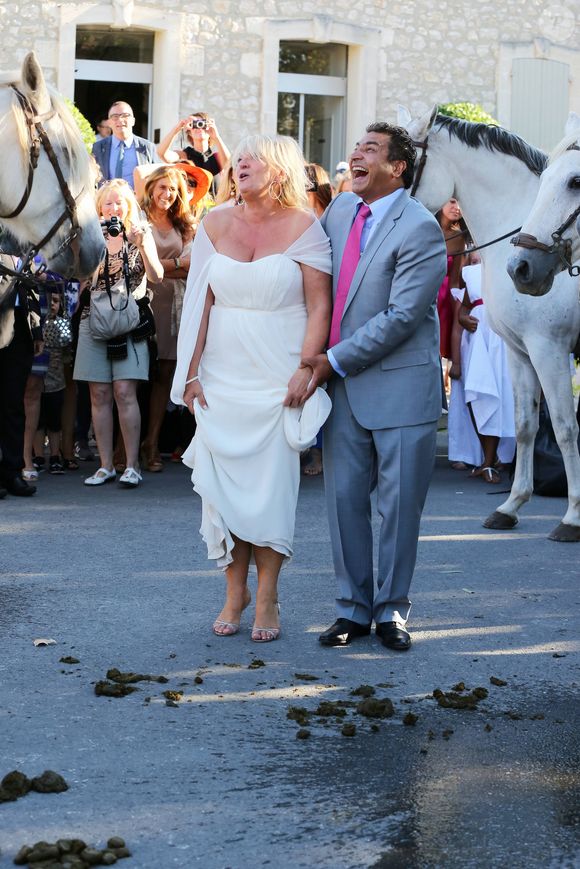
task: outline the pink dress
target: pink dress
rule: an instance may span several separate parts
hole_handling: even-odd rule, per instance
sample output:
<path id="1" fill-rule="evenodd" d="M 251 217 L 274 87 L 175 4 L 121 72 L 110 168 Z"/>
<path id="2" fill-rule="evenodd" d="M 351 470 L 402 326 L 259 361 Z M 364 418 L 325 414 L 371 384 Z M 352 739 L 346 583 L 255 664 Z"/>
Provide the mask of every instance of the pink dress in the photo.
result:
<path id="1" fill-rule="evenodd" d="M 450 281 L 450 275 L 454 257 L 448 255 L 447 260 L 447 273 L 438 291 L 437 304 L 437 308 L 440 324 L 440 354 L 442 358 L 451 359 L 451 337 L 454 314 L 454 304 L 449 285 Z"/>

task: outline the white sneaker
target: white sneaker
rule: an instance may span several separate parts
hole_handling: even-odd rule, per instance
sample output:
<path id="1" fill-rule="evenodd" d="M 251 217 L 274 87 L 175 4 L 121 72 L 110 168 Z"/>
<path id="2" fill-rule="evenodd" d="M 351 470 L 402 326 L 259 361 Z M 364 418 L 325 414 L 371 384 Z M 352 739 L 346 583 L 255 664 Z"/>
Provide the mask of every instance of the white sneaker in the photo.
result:
<path id="1" fill-rule="evenodd" d="M 119 480 L 119 485 L 128 488 L 136 488 L 142 480 L 141 474 L 132 467 L 127 467 L 123 473 Z"/>
<path id="2" fill-rule="evenodd" d="M 115 469 L 109 470 L 101 466 L 93 475 L 84 480 L 84 484 L 90 486 L 99 486 L 115 479 L 116 477 L 116 473 Z"/>

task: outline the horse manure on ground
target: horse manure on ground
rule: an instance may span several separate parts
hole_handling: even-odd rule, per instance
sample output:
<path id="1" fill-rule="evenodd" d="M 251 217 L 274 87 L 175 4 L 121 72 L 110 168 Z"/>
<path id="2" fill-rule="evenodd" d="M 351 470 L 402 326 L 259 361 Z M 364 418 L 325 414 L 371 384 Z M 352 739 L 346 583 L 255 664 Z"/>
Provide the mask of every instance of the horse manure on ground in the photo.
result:
<path id="1" fill-rule="evenodd" d="M 347 705 L 345 701 L 325 701 L 320 702 L 317 708 L 314 712 L 314 714 L 322 718 L 335 717 L 341 718 L 346 716 L 347 712 L 345 706 Z"/>
<path id="2" fill-rule="evenodd" d="M 61 657 L 59 660 L 60 663 L 70 664 L 71 665 L 80 663 L 80 660 L 72 656 L 64 656 L 66 657 Z"/>
<path id="3" fill-rule="evenodd" d="M 97 696 L 101 696 L 117 698 L 124 697 L 134 692 L 140 690 L 134 686 L 101 680 L 95 684 L 95 693 Z"/>
<path id="4" fill-rule="evenodd" d="M 142 681 L 157 682 L 165 685 L 169 680 L 166 676 L 157 676 L 149 674 L 142 674 L 130 672 L 122 672 L 115 668 L 110 668 L 105 675 L 107 679 L 120 684 L 130 684 Z"/>
<path id="5" fill-rule="evenodd" d="M 316 681 L 320 678 L 318 676 L 306 673 L 295 673 L 293 678 L 303 681 Z"/>
<path id="6" fill-rule="evenodd" d="M 367 698 L 372 696 L 377 692 L 373 686 L 363 684 L 352 690 L 350 693 L 353 696 L 359 696 Z"/>
<path id="7" fill-rule="evenodd" d="M 303 740 L 310 738 L 311 734 L 312 733 L 308 730 L 304 728 L 300 728 L 297 732 L 296 735 L 296 739 Z"/>
<path id="8" fill-rule="evenodd" d="M 499 687 L 503 687 L 508 685 L 507 681 L 506 681 L 494 676 L 490 676 L 490 683 L 495 686 Z"/>
<path id="9" fill-rule="evenodd" d="M 491 724 L 490 723 L 486 723 L 484 727 L 484 730 L 487 732 L 491 732 L 493 728 Z"/>
<path id="10" fill-rule="evenodd" d="M 356 725 L 352 723 L 344 724 L 341 730 L 341 734 L 346 737 L 354 737 L 356 734 Z"/>
<path id="11" fill-rule="evenodd" d="M 31 791 L 35 791 L 39 793 L 60 793 L 67 790 L 69 786 L 62 776 L 55 772 L 47 770 L 39 776 L 31 779 L 16 769 L 6 775 L 0 783 L 0 803 L 5 802 L 14 801 L 26 795 Z"/>
<path id="12" fill-rule="evenodd" d="M 442 737 L 447 741 L 454 732 L 453 729 L 447 729 L 443 731 L 442 732 Z"/>
<path id="13" fill-rule="evenodd" d="M 287 712 L 287 719 L 296 721 L 301 726 L 309 724 L 310 720 L 310 714 L 306 708 L 302 707 L 290 706 Z"/>
<path id="14" fill-rule="evenodd" d="M 20 849 L 14 860 L 14 864 L 20 866 L 39 867 L 46 869 L 57 869 L 61 867 L 68 869 L 85 869 L 85 867 L 101 865 L 114 865 L 118 860 L 130 857 L 131 853 L 121 837 L 115 836 L 109 839 L 105 848 L 99 849 L 88 845 L 81 839 L 60 839 L 53 843 L 41 841 L 31 846 L 25 845 Z"/>
<path id="15" fill-rule="evenodd" d="M 433 697 L 442 708 L 475 710 L 481 700 L 487 698 L 488 694 L 487 688 L 477 687 L 467 694 L 461 693 L 453 689 L 447 693 L 438 688 L 433 691 Z M 464 683 L 457 683 L 463 686 L 462 691 L 466 691 Z"/>
<path id="16" fill-rule="evenodd" d="M 194 678 L 194 683 L 200 685 L 198 684 L 203 684 L 204 680 L 201 676 L 197 675 Z"/>
<path id="17" fill-rule="evenodd" d="M 168 700 L 177 702 L 181 700 L 183 696 L 183 691 L 166 690 L 162 692 L 164 697 Z"/>
<path id="18" fill-rule="evenodd" d="M 265 662 L 263 660 L 259 659 L 253 659 L 248 666 L 248 669 L 255 670 L 253 669 L 258 669 L 266 666 Z"/>
<path id="19" fill-rule="evenodd" d="M 394 708 L 390 699 L 386 698 L 382 699 L 370 698 L 366 698 L 357 705 L 357 713 L 365 717 L 372 718 L 378 718 L 382 719 L 394 716 Z"/>
<path id="20" fill-rule="evenodd" d="M 406 726 L 414 726 L 417 722 L 419 717 L 410 711 L 405 714 L 403 718 L 403 724 Z"/>

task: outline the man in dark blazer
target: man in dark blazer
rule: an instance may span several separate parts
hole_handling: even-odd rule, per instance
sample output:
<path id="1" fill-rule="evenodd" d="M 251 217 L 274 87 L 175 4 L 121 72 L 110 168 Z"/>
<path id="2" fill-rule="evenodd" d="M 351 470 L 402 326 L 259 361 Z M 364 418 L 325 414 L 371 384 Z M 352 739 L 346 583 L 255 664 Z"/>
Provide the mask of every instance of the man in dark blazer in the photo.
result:
<path id="1" fill-rule="evenodd" d="M 133 171 L 137 165 L 158 162 L 155 144 L 150 141 L 135 135 L 132 132 L 135 121 L 132 109 L 128 103 L 119 100 L 110 107 L 108 115 L 109 123 L 112 129 L 112 135 L 95 142 L 91 151 L 99 166 L 102 176 L 101 184 L 113 178 L 122 178 L 134 188 Z"/>
<path id="2" fill-rule="evenodd" d="M 349 159 L 354 191 L 337 196 L 324 214 L 321 222 L 331 241 L 333 256 L 333 313 L 328 352 L 302 361 L 314 370 L 310 389 L 328 379 L 333 408 L 323 434 L 324 472 L 331 539 L 337 584 L 337 621 L 318 638 L 323 645 L 346 645 L 353 639 L 369 634 L 373 620 L 382 645 L 397 651 L 406 651 L 412 642 L 406 627 L 410 607 L 409 590 L 415 565 L 421 515 L 435 459 L 436 428 L 442 405 L 439 330 L 436 309 L 437 293 L 446 271 L 446 250 L 442 232 L 434 217 L 406 191 L 412 184 L 416 151 L 408 134 L 404 129 L 379 122 L 370 125 Z M 375 487 L 381 523 L 378 545 L 378 572 L 376 588 L 373 575 L 373 536 L 371 524 L 371 492 Z"/>

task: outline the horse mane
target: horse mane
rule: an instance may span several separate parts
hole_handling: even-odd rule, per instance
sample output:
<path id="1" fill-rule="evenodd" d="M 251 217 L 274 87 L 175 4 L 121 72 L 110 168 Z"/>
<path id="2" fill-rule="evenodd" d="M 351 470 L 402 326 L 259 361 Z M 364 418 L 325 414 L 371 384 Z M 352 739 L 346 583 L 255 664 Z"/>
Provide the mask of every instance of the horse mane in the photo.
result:
<path id="1" fill-rule="evenodd" d="M 76 123 L 64 100 L 52 86 L 46 85 L 51 101 L 51 105 L 61 122 L 60 127 L 55 130 L 46 130 L 53 144 L 59 144 L 65 153 L 69 164 L 71 185 L 79 185 L 89 177 L 92 185 L 96 177 L 96 172 Z M 27 172 L 30 148 L 28 129 L 25 118 L 15 93 L 12 93 L 11 108 L 22 153 L 23 167 Z M 18 82 L 0 79 L 0 84 L 18 86 Z"/>
<path id="2" fill-rule="evenodd" d="M 530 171 L 539 176 L 546 167 L 548 158 L 545 152 L 530 145 L 519 136 L 498 126 L 470 122 L 444 115 L 437 114 L 435 123 L 441 128 L 446 128 L 451 138 L 452 134 L 469 147 L 476 148 L 484 147 L 491 151 L 497 151 L 516 158 L 524 163 Z"/>

